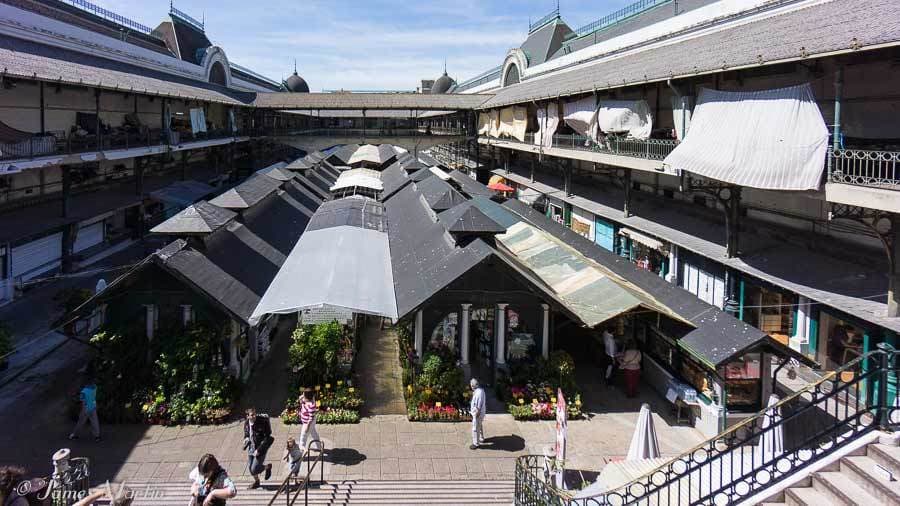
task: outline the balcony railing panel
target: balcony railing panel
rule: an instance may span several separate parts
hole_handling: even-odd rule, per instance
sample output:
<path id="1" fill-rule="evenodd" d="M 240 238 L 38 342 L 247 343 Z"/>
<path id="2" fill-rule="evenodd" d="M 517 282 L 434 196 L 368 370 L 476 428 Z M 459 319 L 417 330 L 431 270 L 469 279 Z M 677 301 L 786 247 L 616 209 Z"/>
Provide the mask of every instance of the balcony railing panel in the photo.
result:
<path id="1" fill-rule="evenodd" d="M 552 147 L 556 148 L 595 152 L 653 160 L 662 160 L 677 147 L 678 141 L 673 139 L 652 139 L 642 140 L 627 138 L 607 137 L 599 142 L 595 142 L 584 136 L 573 134 L 559 134 L 553 136 Z M 527 133 L 523 144 L 529 144 L 534 145 L 534 133 Z M 515 139 L 502 139 L 509 142 L 521 142 Z"/>
<path id="2" fill-rule="evenodd" d="M 833 149 L 831 153 L 829 182 L 900 190 L 900 152 L 847 149 Z"/>

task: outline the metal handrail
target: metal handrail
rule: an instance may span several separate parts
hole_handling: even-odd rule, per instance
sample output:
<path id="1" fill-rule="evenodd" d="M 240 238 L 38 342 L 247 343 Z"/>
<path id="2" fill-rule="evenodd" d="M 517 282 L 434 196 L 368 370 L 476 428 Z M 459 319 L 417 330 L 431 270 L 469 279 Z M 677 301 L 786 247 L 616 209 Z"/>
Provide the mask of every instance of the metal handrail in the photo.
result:
<path id="1" fill-rule="evenodd" d="M 68 3 L 85 11 L 105 19 L 121 25 L 158 38 L 152 29 L 144 25 L 104 8 L 85 0 L 64 0 Z"/>
<path id="2" fill-rule="evenodd" d="M 593 505 L 651 503 L 660 505 L 679 504 L 734 504 L 786 478 L 862 435 L 878 429 L 896 430 L 900 424 L 894 421 L 898 410 L 888 403 L 888 384 L 897 382 L 900 353 L 882 342 L 878 348 L 825 375 L 820 379 L 718 435 L 688 450 L 681 455 L 620 487 L 597 496 L 575 499 L 570 492 L 556 489 L 546 472 L 543 455 L 527 455 L 516 460 L 516 505 Z M 788 424 L 805 429 L 800 441 L 792 443 L 777 454 L 758 453 L 753 445 L 779 428 L 783 431 Z M 762 421 L 775 407 L 782 412 L 781 420 L 764 429 L 760 428 Z M 823 426 L 810 431 L 807 416 Z M 844 374 L 853 374 L 852 380 L 844 381 Z"/>
<path id="3" fill-rule="evenodd" d="M 529 22 L 529 33 L 531 33 L 549 22 L 560 17 L 559 7 L 556 8 L 533 23 Z"/>
<path id="4" fill-rule="evenodd" d="M 608 27 L 636 15 L 644 12 L 659 5 L 671 2 L 673 0 L 640 0 L 636 2 L 586 25 L 579 27 L 571 38 L 576 38 L 584 36 Z"/>
<path id="5" fill-rule="evenodd" d="M 678 144 L 678 140 L 672 139 L 649 139 L 643 140 L 613 136 L 608 136 L 598 142 L 585 136 L 574 134 L 554 134 L 551 147 L 627 156 L 652 160 L 662 160 L 672 152 Z M 503 138 L 502 141 L 534 145 L 534 133 L 526 133 L 524 142 L 514 138 Z"/>
<path id="6" fill-rule="evenodd" d="M 298 498 L 301 489 L 297 487 L 292 499 L 290 488 L 292 480 L 296 484 L 302 481 L 304 494 L 304 505 L 308 504 L 308 494 L 310 478 L 318 465 L 320 472 L 320 483 L 324 483 L 324 453 L 325 449 L 324 444 L 321 440 L 315 439 L 308 443 L 302 458 L 307 458 L 314 444 L 317 446 L 318 455 L 314 461 L 307 459 L 307 472 L 305 476 L 298 481 L 298 478 L 289 473 L 279 488 L 269 502 L 267 506 L 272 506 L 280 495 L 284 492 L 286 506 L 293 506 Z"/>

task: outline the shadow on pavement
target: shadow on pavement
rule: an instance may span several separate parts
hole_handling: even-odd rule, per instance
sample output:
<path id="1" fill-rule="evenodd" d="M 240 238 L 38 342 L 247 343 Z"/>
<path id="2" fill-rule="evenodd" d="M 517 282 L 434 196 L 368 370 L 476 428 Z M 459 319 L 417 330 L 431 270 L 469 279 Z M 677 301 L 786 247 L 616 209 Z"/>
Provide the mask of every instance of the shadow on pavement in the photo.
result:
<path id="1" fill-rule="evenodd" d="M 509 435 L 507 436 L 497 436 L 485 438 L 484 442 L 484 446 L 480 446 L 479 449 L 494 450 L 500 451 L 515 452 L 522 451 L 525 447 L 525 441 L 521 436 L 515 435 Z"/>
<path id="2" fill-rule="evenodd" d="M 327 450 L 326 448 L 324 460 L 329 463 L 349 466 L 356 465 L 367 459 L 367 457 L 354 449 L 348 448 L 332 448 Z"/>

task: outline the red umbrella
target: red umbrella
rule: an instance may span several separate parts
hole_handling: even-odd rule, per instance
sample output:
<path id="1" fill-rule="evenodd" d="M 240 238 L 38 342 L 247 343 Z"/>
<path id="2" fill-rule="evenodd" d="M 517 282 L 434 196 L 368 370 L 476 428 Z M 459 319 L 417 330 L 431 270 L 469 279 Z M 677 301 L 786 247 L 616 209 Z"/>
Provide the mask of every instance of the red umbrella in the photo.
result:
<path id="1" fill-rule="evenodd" d="M 505 192 L 511 192 L 515 189 L 501 182 L 495 182 L 488 185 L 488 188 L 491 190 Z"/>

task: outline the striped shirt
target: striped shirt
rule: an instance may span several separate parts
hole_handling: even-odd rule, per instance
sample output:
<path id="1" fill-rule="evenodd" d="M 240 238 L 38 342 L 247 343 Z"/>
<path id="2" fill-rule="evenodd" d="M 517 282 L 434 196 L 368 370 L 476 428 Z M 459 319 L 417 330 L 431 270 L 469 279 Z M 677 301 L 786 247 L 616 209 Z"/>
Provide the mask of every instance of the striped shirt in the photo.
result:
<path id="1" fill-rule="evenodd" d="M 317 412 L 317 408 L 314 401 L 301 401 L 299 416 L 302 424 L 307 424 L 314 420 Z"/>

